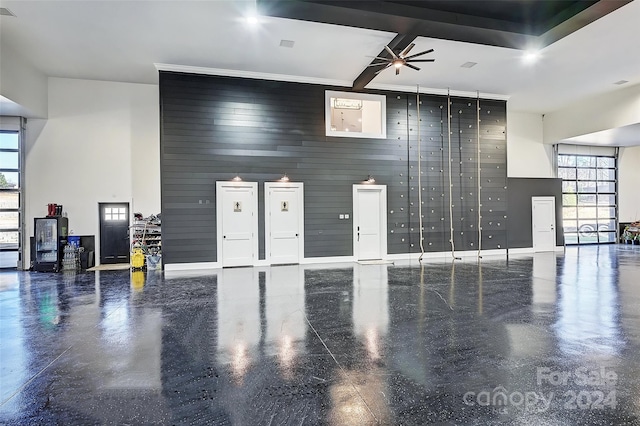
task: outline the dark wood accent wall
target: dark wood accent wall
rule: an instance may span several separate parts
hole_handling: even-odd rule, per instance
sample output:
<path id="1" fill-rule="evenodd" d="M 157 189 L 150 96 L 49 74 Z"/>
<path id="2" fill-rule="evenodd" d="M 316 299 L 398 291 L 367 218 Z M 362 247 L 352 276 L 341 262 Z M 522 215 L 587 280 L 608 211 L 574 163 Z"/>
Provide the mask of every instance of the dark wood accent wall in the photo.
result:
<path id="1" fill-rule="evenodd" d="M 164 264 L 217 261 L 216 238 L 215 181 L 232 179 L 237 173 L 246 181 L 259 182 L 259 258 L 264 259 L 264 182 L 277 181 L 285 172 L 292 181 L 304 182 L 305 222 L 305 257 L 352 256 L 352 185 L 363 181 L 369 175 L 388 187 L 388 253 L 419 252 L 418 171 L 418 126 L 420 122 L 423 209 L 426 251 L 450 251 L 447 110 L 447 97 L 421 94 L 419 122 L 416 94 L 370 91 L 387 97 L 387 139 L 338 138 L 325 136 L 325 90 L 345 90 L 340 88 L 309 84 L 160 72 L 161 153 L 161 186 L 163 230 L 163 260 Z M 453 220 L 456 251 L 477 249 L 477 124 L 475 99 L 451 98 L 451 156 Z M 506 248 L 506 102 L 481 99 L 481 121 L 480 125 L 483 234 L 483 249 Z M 350 213 L 350 220 L 339 220 L 341 213 Z"/>
<path id="2" fill-rule="evenodd" d="M 564 246 L 564 238 L 562 222 L 562 179 L 556 178 L 508 178 L 508 193 L 509 203 L 508 208 L 510 217 L 509 248 L 528 248 L 533 246 L 532 219 L 532 203 L 531 198 L 535 196 L 555 196 L 556 220 L 556 242 L 557 246 Z"/>

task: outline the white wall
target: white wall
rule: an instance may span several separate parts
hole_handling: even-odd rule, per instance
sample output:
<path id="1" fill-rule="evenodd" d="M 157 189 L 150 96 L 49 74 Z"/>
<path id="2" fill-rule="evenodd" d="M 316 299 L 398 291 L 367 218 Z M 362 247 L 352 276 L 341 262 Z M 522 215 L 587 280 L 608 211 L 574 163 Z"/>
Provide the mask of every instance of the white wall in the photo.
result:
<path id="1" fill-rule="evenodd" d="M 33 235 L 33 218 L 46 215 L 46 204 L 51 203 L 62 204 L 69 217 L 69 227 L 75 235 L 96 235 L 96 263 L 99 258 L 99 235 L 98 202 L 132 202 L 132 211 L 141 211 L 144 215 L 160 212 L 159 143 L 159 117 L 158 86 L 151 85 L 54 78 L 49 78 L 49 119 L 44 122 L 34 122 L 31 127 L 35 133 L 27 136 L 25 175 L 27 235 Z M 29 259 L 29 254 L 25 252 L 25 259 Z"/>
<path id="2" fill-rule="evenodd" d="M 640 220 L 640 146 L 621 148 L 619 154 L 618 182 L 619 202 L 619 222 L 630 222 Z"/>
<path id="3" fill-rule="evenodd" d="M 543 144 L 543 119 L 541 114 L 517 112 L 507 110 L 507 177 L 538 178 L 547 178 L 554 177 L 553 164 L 553 151 L 552 146 Z"/>
<path id="4" fill-rule="evenodd" d="M 592 97 L 566 107 L 558 111 L 546 113 L 544 123 L 544 142 L 550 144 L 557 142 L 564 139 L 633 124 L 640 123 L 640 84 L 605 94 Z"/>
<path id="5" fill-rule="evenodd" d="M 47 77 L 30 64 L 29 62 L 11 48 L 2 43 L 1 49 L 2 53 L 2 59 L 0 62 L 0 94 L 19 105 L 19 111 L 12 109 L 7 112 L 0 110 L 0 115 L 17 115 L 17 113 L 26 117 L 38 117 L 43 118 L 47 116 Z"/>

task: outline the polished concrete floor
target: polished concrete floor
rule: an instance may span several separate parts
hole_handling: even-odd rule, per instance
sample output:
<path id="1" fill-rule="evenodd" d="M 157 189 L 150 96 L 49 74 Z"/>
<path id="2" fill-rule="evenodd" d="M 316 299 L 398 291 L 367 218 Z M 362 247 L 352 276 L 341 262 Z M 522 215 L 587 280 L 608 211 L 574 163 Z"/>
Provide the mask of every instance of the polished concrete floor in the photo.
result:
<path id="1" fill-rule="evenodd" d="M 518 425 L 640 425 L 640 246 L 608 245 L 566 249 L 566 253 L 450 262 L 363 265 L 355 264 L 226 269 L 179 276 L 156 272 L 104 271 L 70 275 L 20 272 L 0 272 L 0 424 L 64 424 L 361 425 L 493 424 Z"/>

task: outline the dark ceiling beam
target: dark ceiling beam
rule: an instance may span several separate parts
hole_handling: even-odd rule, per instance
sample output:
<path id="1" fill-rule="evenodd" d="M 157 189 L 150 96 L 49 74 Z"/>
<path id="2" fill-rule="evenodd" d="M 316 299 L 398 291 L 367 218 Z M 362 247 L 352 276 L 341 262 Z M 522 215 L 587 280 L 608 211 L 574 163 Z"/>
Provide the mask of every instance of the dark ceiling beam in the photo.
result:
<path id="1" fill-rule="evenodd" d="M 352 85 L 352 90 L 361 90 L 376 77 L 376 72 L 382 69 L 382 67 L 373 67 L 369 66 L 355 79 Z M 400 52 L 413 42 L 417 36 L 417 34 L 413 33 L 411 34 L 397 34 L 394 38 L 388 45 L 394 52 Z M 376 56 L 380 57 L 391 58 L 391 55 L 384 49 Z M 370 63 L 379 62 L 379 60 L 375 59 Z"/>

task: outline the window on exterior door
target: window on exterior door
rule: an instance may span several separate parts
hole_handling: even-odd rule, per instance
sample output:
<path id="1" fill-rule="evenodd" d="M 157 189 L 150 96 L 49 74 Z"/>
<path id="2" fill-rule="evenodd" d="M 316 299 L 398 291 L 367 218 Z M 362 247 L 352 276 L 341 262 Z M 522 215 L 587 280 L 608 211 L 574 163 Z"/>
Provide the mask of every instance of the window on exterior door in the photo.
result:
<path id="1" fill-rule="evenodd" d="M 616 239 L 617 199 L 617 161 L 615 156 L 591 155 L 580 155 L 558 154 L 558 177 L 562 178 L 563 206 L 563 225 L 566 244 L 614 243 Z"/>

